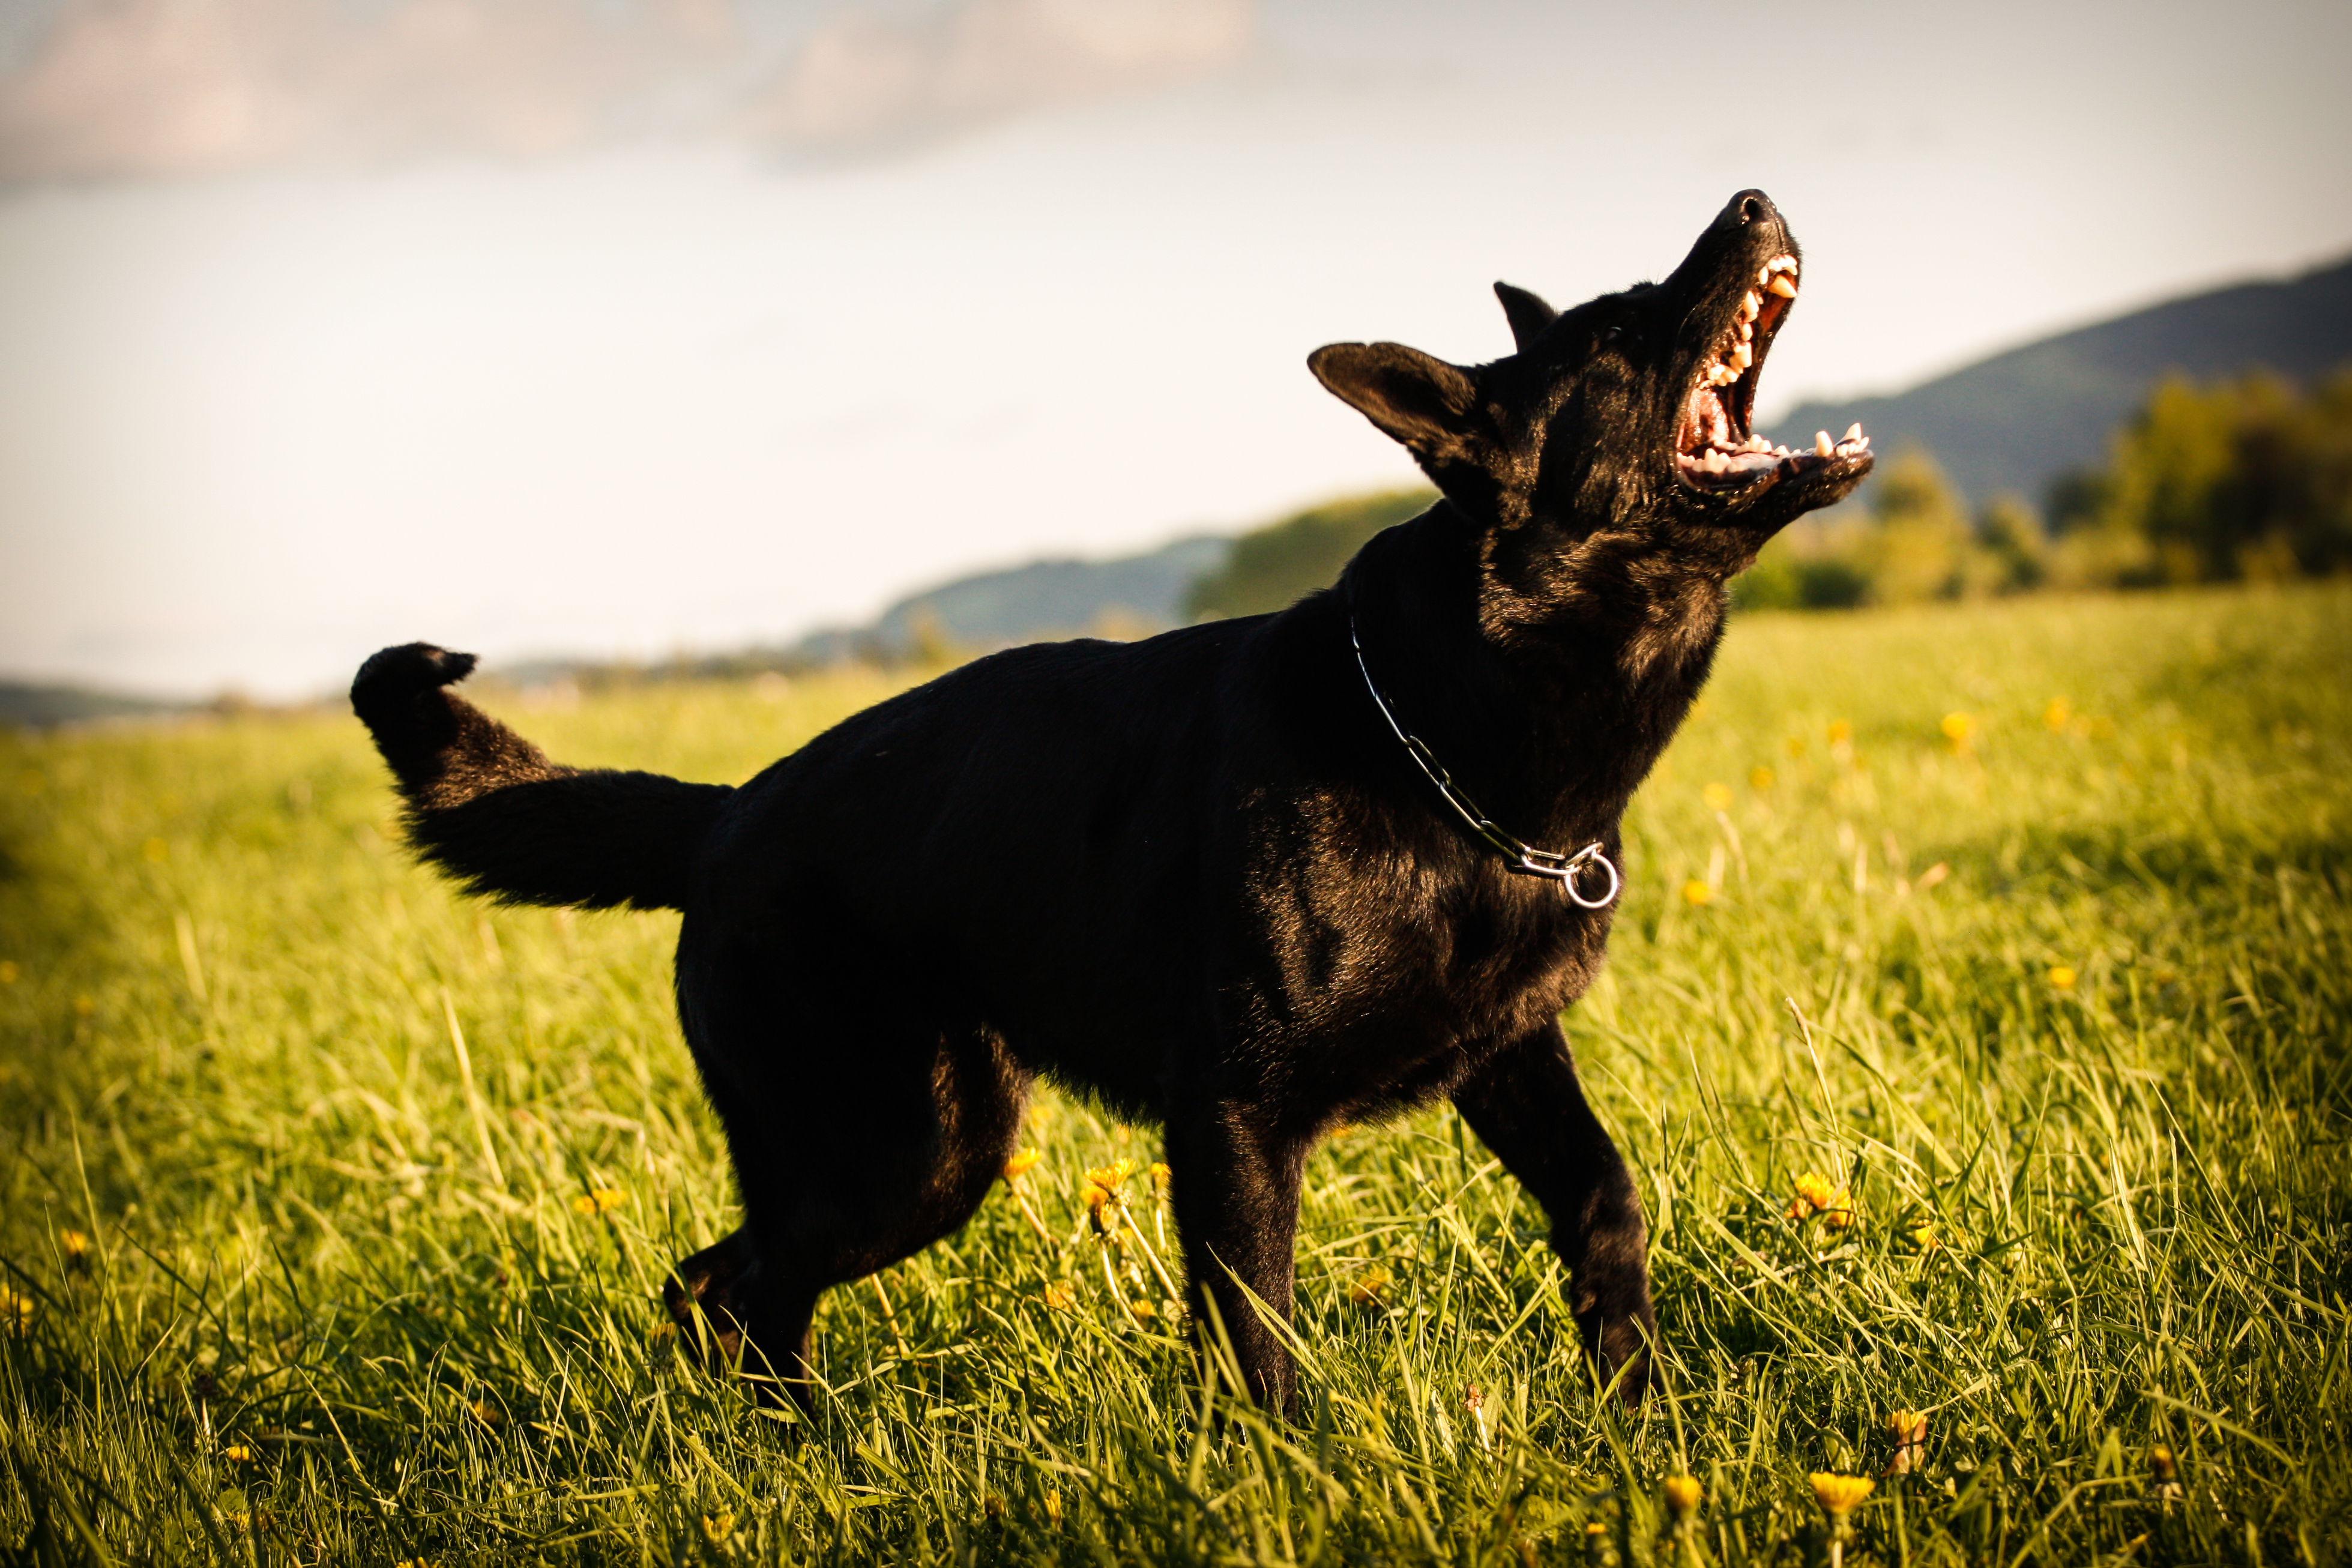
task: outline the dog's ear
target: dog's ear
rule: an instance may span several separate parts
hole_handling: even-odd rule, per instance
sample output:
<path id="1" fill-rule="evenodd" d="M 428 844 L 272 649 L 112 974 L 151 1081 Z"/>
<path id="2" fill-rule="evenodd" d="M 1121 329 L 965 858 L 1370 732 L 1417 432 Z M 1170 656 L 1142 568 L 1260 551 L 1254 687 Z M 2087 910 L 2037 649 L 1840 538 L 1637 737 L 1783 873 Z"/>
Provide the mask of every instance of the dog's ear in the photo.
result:
<path id="1" fill-rule="evenodd" d="M 1368 417 L 1379 428 L 1411 450 L 1426 467 L 1467 457 L 1477 425 L 1477 391 L 1469 374 L 1461 368 L 1400 343 L 1381 342 L 1329 344 L 1310 354 L 1308 366 L 1328 390 Z"/>
<path id="2" fill-rule="evenodd" d="M 1536 294 L 1498 280 L 1492 287 L 1503 307 L 1517 347 L 1523 351 L 1559 317 L 1559 312 Z"/>

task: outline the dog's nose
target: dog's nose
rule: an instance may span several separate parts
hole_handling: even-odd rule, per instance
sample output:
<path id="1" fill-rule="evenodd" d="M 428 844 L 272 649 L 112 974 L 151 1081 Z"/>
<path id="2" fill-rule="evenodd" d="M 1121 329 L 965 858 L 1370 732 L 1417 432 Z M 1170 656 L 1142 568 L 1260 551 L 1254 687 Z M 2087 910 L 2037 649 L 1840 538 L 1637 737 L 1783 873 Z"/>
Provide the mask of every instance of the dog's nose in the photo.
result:
<path id="1" fill-rule="evenodd" d="M 1733 195 L 1717 221 L 1717 226 L 1723 228 L 1735 229 L 1759 223 L 1780 224 L 1780 215 L 1769 197 L 1761 190 L 1747 189 Z"/>

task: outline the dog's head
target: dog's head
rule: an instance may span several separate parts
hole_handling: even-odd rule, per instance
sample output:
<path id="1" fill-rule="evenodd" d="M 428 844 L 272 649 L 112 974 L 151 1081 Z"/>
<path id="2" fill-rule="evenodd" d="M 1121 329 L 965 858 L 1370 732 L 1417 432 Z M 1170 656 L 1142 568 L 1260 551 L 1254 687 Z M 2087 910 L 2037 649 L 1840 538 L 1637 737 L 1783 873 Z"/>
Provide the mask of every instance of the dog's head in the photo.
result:
<path id="1" fill-rule="evenodd" d="M 1762 364 L 1801 287 L 1801 254 L 1774 205 L 1759 190 L 1736 194 L 1671 276 L 1558 312 L 1530 292 L 1496 283 L 1517 351 L 1492 363 L 1460 367 L 1397 343 L 1338 343 L 1317 351 L 1308 363 L 1327 387 L 1408 448 L 1433 480 L 1465 512 L 1496 528 L 1562 531 L 1571 541 L 1604 531 L 1717 542 L 1734 566 L 1800 514 L 1843 500 L 1874 466 L 1866 436 L 1789 451 L 1753 435 L 1750 420 Z"/>

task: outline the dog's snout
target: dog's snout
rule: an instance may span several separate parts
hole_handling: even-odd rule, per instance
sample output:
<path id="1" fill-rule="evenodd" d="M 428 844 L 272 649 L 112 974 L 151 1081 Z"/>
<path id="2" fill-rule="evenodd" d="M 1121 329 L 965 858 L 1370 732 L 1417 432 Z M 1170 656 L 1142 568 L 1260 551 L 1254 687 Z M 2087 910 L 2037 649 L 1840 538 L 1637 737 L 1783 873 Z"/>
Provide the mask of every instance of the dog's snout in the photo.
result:
<path id="1" fill-rule="evenodd" d="M 1717 227 L 1738 229 L 1759 224 L 1780 225 L 1780 215 L 1769 198 L 1762 191 L 1751 188 L 1734 195 L 1717 219 Z"/>

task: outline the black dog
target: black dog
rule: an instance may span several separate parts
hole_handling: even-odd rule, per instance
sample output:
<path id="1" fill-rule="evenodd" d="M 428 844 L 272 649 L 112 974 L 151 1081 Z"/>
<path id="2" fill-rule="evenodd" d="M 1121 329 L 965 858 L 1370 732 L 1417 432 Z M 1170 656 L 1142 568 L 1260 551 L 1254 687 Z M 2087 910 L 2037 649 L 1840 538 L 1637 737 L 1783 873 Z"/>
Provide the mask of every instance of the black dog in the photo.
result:
<path id="1" fill-rule="evenodd" d="M 739 789 L 563 766 L 446 690 L 474 662 L 422 644 L 384 650 L 360 671 L 352 700 L 399 782 L 415 848 L 473 891 L 516 902 L 683 910 L 676 976 L 684 1031 L 730 1141 L 748 1224 L 677 1267 L 669 1307 L 688 1325 L 698 1302 L 734 1350 L 749 1336 L 805 1405 L 811 1319 L 820 1292 L 908 1256 L 967 1221 L 1011 1151 L 1034 1074 L 1080 1089 L 1129 1117 L 1163 1122 L 1196 1321 L 1214 1306 L 1257 1398 L 1295 1410 L 1294 1366 L 1247 1294 L 1287 1319 L 1301 1167 L 1325 1131 L 1446 1097 L 1549 1211 L 1585 1340 L 1629 1403 L 1641 1397 L 1651 1310 L 1643 1212 L 1627 1168 L 1585 1100 L 1558 1020 L 1603 960 L 1622 813 L 1707 676 L 1725 614 L 1725 582 L 1794 517 L 1845 497 L 1872 466 L 1861 437 L 1791 455 L 1748 435 L 1758 372 L 1799 282 L 1798 249 L 1771 203 L 1754 190 L 1734 196 L 1672 276 L 1559 314 L 1529 293 L 1498 284 L 1517 352 L 1467 368 L 1392 343 L 1328 345 L 1309 360 L 1322 384 L 1411 450 L 1443 499 L 1367 544 L 1335 585 L 1279 614 L 1198 626 L 1129 645 L 1076 640 L 984 658 L 844 722 Z"/>

